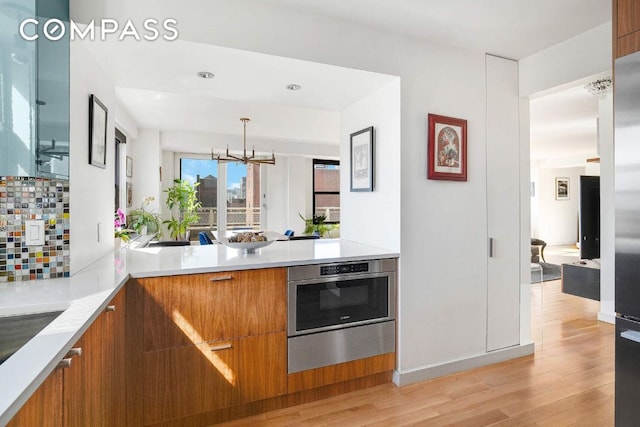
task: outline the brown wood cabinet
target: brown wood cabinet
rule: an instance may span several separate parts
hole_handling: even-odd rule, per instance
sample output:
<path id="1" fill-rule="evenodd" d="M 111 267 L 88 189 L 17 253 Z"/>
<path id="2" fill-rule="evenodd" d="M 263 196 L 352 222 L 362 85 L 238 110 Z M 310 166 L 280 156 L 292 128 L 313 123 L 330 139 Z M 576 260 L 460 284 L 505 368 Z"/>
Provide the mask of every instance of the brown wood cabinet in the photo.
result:
<path id="1" fill-rule="evenodd" d="M 109 391 L 111 403 L 111 408 L 107 407 L 108 415 L 111 425 L 117 426 L 125 425 L 127 407 L 125 390 L 127 389 L 128 383 L 126 376 L 126 363 L 128 355 L 126 340 L 126 318 L 127 314 L 126 305 L 126 288 L 123 288 L 109 304 L 104 314 L 106 318 L 104 326 L 104 330 L 103 353 L 112 359 L 106 362 L 103 368 L 107 372 L 110 383 Z"/>
<path id="2" fill-rule="evenodd" d="M 103 312 L 86 331 L 74 347 L 82 349 L 82 355 L 73 358 L 71 367 L 64 371 L 64 393 L 63 397 L 64 407 L 64 426 L 106 426 L 109 420 L 105 418 L 103 407 L 109 408 L 111 403 L 109 394 L 105 391 L 110 385 L 105 371 L 109 358 L 103 354 L 102 348 L 106 318 Z"/>
<path id="3" fill-rule="evenodd" d="M 616 12 L 618 25 L 616 33 L 618 37 L 623 37 L 629 34 L 640 30 L 640 3 L 636 0 L 617 0 L 617 10 Z"/>
<path id="4" fill-rule="evenodd" d="M 45 427 L 58 427 L 62 426 L 63 420 L 62 406 L 63 386 L 63 369 L 55 369 L 34 393 L 7 425 L 7 427 L 30 427 L 34 426 Z"/>
<path id="5" fill-rule="evenodd" d="M 99 315 L 75 346 L 82 347 L 83 355 L 74 357 L 70 368 L 54 371 L 11 422 L 10 426 L 164 426 L 202 426 L 302 403 L 358 389 L 389 382 L 396 355 L 392 353 L 328 367 L 287 375 L 287 324 L 286 268 L 276 268 L 222 273 L 188 275 L 130 280 L 109 305 L 114 307 Z"/>
<path id="6" fill-rule="evenodd" d="M 192 416 L 285 394 L 287 373 L 286 360 L 286 270 L 281 268 L 141 279 L 135 280 L 136 292 L 142 298 L 143 324 L 139 329 L 142 341 L 142 378 L 143 424 L 148 425 Z"/>
<path id="7" fill-rule="evenodd" d="M 171 419 L 175 419 L 281 395 L 286 392 L 286 332 L 280 332 L 230 340 L 205 343 L 166 350 L 144 353 L 144 424 L 148 425 Z"/>
<path id="8" fill-rule="evenodd" d="M 82 336 L 73 348 L 82 348 L 82 355 L 73 358 L 71 367 L 64 370 L 64 383 L 63 408 L 65 426 L 105 426 L 122 425 L 125 407 L 122 396 L 125 386 L 124 365 L 125 351 L 122 339 L 125 313 L 123 290 L 115 297 Z"/>
<path id="9" fill-rule="evenodd" d="M 636 0 L 613 0 L 613 53 L 614 59 L 639 51 L 640 51 L 640 3 Z"/>
<path id="10" fill-rule="evenodd" d="M 286 325 L 286 269 L 254 270 L 164 277 L 138 280 L 144 289 L 144 351 L 153 351 L 239 337 L 255 335 L 284 330 Z"/>
<path id="11" fill-rule="evenodd" d="M 125 408 L 124 393 L 125 384 L 124 365 L 125 355 L 124 338 L 124 325 L 125 311 L 123 290 L 114 298 L 105 312 L 101 313 L 73 347 L 82 349 L 82 355 L 71 356 L 71 367 L 54 370 L 12 420 L 9 425 L 14 426 L 50 426 L 54 427 L 67 426 L 75 427 L 124 425 L 123 420 Z"/>

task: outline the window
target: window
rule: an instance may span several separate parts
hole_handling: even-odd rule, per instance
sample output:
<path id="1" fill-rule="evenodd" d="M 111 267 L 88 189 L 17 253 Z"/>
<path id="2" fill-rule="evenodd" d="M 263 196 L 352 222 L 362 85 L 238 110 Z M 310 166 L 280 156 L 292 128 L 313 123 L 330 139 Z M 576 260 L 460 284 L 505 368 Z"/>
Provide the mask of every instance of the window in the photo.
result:
<path id="1" fill-rule="evenodd" d="M 227 228 L 232 229 L 245 228 L 260 229 L 260 166 L 252 164 L 247 165 L 239 163 L 227 163 Z"/>
<path id="2" fill-rule="evenodd" d="M 330 223 L 340 223 L 340 170 L 339 161 L 314 159 L 313 162 L 313 211 L 315 216 L 326 216 L 325 222 Z"/>
<path id="3" fill-rule="evenodd" d="M 248 228 L 259 229 L 261 225 L 260 198 L 260 172 L 259 165 L 246 165 L 239 163 L 219 163 L 215 160 L 205 159 L 181 158 L 180 163 L 180 178 L 194 184 L 199 181 L 200 185 L 197 187 L 198 199 L 202 206 L 199 210 L 199 220 L 195 227 L 206 227 L 217 229 L 219 223 L 224 228 Z M 223 195 L 226 202 L 223 206 L 218 206 L 218 194 Z M 222 188 L 225 180 L 227 184 L 226 188 Z"/>
<path id="4" fill-rule="evenodd" d="M 119 208 L 126 206 L 126 202 L 122 204 L 120 201 L 121 189 L 121 177 L 122 179 L 121 163 L 123 154 L 122 152 L 127 142 L 127 138 L 120 130 L 116 128 L 115 131 L 115 176 L 115 205 L 114 212 Z"/>

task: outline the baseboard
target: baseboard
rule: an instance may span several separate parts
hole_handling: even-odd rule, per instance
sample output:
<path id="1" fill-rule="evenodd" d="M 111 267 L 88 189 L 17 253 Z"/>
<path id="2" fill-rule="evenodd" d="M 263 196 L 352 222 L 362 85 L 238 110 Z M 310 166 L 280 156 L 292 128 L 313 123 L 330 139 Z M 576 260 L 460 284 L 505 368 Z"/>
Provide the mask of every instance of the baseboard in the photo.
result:
<path id="1" fill-rule="evenodd" d="M 519 345 L 460 360 L 447 363 L 440 365 L 425 367 L 410 371 L 402 372 L 394 371 L 393 377 L 393 381 L 396 385 L 401 386 L 424 381 L 439 377 L 504 361 L 533 354 L 534 352 L 534 344 L 530 343 L 523 345 Z"/>
<path id="2" fill-rule="evenodd" d="M 605 323 L 615 324 L 615 320 L 616 318 L 615 313 L 608 313 L 600 311 L 599 311 L 597 315 L 597 319 L 600 321 L 607 322 Z"/>

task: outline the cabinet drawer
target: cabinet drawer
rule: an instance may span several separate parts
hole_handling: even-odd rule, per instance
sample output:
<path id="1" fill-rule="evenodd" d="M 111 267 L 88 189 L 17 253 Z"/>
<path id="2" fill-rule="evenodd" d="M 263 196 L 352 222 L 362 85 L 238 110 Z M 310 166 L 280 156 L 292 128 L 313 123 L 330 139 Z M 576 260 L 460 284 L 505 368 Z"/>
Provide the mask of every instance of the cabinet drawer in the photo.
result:
<path id="1" fill-rule="evenodd" d="M 238 387 L 241 403 L 256 401 L 280 395 L 286 394 L 287 370 L 287 339 L 286 332 L 279 332 L 240 339 L 237 343 L 238 353 Z"/>
<path id="2" fill-rule="evenodd" d="M 286 269 L 282 268 L 243 271 L 237 278 L 238 292 L 235 316 L 236 336 L 243 337 L 270 333 L 275 332 L 286 331 L 287 314 Z"/>
<path id="3" fill-rule="evenodd" d="M 152 351 L 202 343 L 222 339 L 230 339 L 233 335 L 234 301 L 236 273 L 214 273 L 206 274 L 174 276 L 139 280 L 144 290 L 144 351 Z"/>
<path id="4" fill-rule="evenodd" d="M 286 327 L 286 269 L 262 269 L 254 270 L 175 276 L 139 280 L 144 290 L 144 351 L 154 351 L 220 340 L 280 331 L 284 331 Z"/>
<path id="5" fill-rule="evenodd" d="M 219 341 L 212 343 L 207 343 L 154 352 L 144 353 L 144 424 L 147 425 L 166 420 L 188 416 L 234 405 L 239 399 L 236 389 L 237 382 L 236 347 L 232 341 Z"/>
<path id="6" fill-rule="evenodd" d="M 171 419 L 186 417 L 236 405 L 242 403 L 255 401 L 286 393 L 286 332 L 281 332 L 233 340 L 225 340 L 154 352 L 144 353 L 144 424 L 147 425 Z"/>

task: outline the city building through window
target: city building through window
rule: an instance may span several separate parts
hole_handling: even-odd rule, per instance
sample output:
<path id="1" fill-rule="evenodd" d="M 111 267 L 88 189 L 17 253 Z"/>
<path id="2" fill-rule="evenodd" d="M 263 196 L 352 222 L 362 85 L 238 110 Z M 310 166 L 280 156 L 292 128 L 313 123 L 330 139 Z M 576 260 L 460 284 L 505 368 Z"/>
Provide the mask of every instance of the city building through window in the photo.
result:
<path id="1" fill-rule="evenodd" d="M 219 163 L 214 160 L 204 159 L 180 158 L 180 178 L 193 184 L 199 183 L 197 188 L 198 198 L 202 206 L 199 210 L 199 222 L 193 226 L 199 228 L 209 228 L 217 230 L 219 224 L 223 224 L 226 229 L 240 229 L 244 228 L 259 229 L 261 225 L 260 196 L 260 170 L 259 165 L 246 165 L 239 163 Z M 226 186 L 222 185 L 226 181 Z M 219 198 L 219 194 L 224 197 Z"/>
<path id="2" fill-rule="evenodd" d="M 340 223 L 340 168 L 339 161 L 329 160 L 313 159 L 313 211 L 315 216 L 324 216 L 327 223 Z"/>

